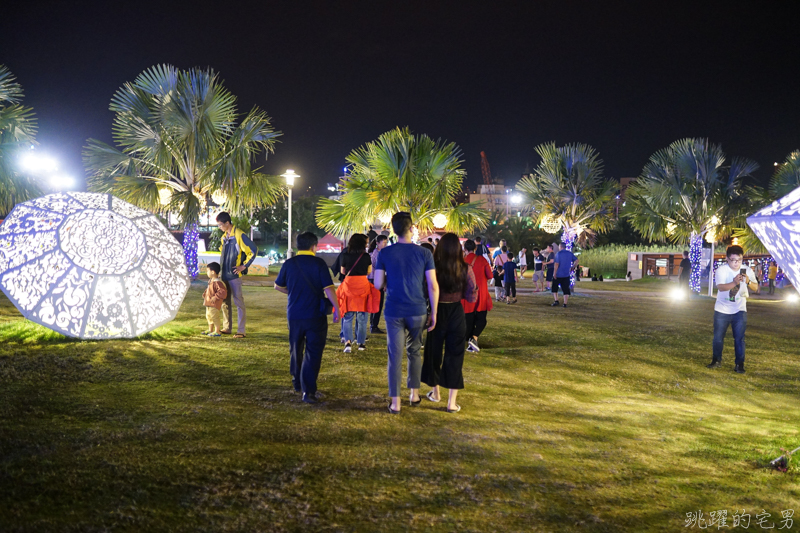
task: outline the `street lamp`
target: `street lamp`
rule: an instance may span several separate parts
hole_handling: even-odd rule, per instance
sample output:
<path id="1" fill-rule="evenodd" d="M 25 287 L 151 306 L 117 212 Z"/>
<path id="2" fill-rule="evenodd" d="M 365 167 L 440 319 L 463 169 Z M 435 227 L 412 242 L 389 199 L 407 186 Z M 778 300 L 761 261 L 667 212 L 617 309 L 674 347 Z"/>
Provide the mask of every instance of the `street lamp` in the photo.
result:
<path id="1" fill-rule="evenodd" d="M 292 243 L 292 202 L 292 189 L 296 178 L 301 177 L 291 169 L 287 169 L 285 173 L 280 176 L 285 178 L 288 191 L 288 239 L 287 258 L 292 257 L 293 256 Z"/>

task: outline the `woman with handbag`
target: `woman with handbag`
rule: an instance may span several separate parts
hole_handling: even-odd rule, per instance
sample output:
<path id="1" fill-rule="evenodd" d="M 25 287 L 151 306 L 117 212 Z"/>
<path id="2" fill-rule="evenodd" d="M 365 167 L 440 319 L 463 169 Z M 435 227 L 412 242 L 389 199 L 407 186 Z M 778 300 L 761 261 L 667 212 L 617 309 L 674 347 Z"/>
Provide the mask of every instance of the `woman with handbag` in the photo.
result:
<path id="1" fill-rule="evenodd" d="M 426 337 L 421 375 L 421 381 L 432 387 L 426 398 L 433 402 L 440 402 L 439 386 L 449 389 L 447 412 L 452 413 L 458 412 L 462 408 L 456 404 L 457 391 L 464 388 L 462 371 L 465 349 L 466 328 L 464 310 L 461 303 L 462 299 L 472 302 L 476 301 L 478 289 L 472 267 L 464 261 L 458 236 L 452 233 L 446 233 L 441 239 L 434 254 L 435 270 L 440 290 L 435 327 Z"/>
<path id="2" fill-rule="evenodd" d="M 366 253 L 367 237 L 362 234 L 354 234 L 349 240 L 347 253 L 343 254 L 341 266 L 341 273 L 345 276 L 337 291 L 337 298 L 342 315 L 342 325 L 344 333 L 345 344 L 344 353 L 351 353 L 353 341 L 357 342 L 359 351 L 365 350 L 365 344 L 370 313 L 377 312 L 380 300 L 380 292 L 369 282 L 367 277 L 372 269 L 371 257 Z M 355 337 L 353 331 L 355 321 Z"/>
<path id="3" fill-rule="evenodd" d="M 464 258 L 465 262 L 472 267 L 478 289 L 477 299 L 471 303 L 465 299 L 461 301 L 465 314 L 467 351 L 476 353 L 480 351 L 478 339 L 487 324 L 487 313 L 493 309 L 493 303 L 488 288 L 488 282 L 493 278 L 493 272 L 487 259 L 481 255 L 477 254 L 476 243 L 469 239 L 463 244 L 466 254 Z"/>

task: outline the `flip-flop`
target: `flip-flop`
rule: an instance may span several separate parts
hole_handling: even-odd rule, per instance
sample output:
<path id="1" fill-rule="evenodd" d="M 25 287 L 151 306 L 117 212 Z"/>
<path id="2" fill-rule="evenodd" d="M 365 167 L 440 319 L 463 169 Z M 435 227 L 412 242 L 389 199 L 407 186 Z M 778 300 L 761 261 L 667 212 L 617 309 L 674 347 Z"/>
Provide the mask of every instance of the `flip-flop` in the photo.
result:
<path id="1" fill-rule="evenodd" d="M 435 399 L 432 397 L 433 391 L 429 391 L 426 396 L 429 401 L 437 403 L 441 401 L 441 399 Z"/>
<path id="2" fill-rule="evenodd" d="M 461 410 L 461 406 L 457 404 L 455 409 L 452 409 L 446 408 L 446 411 L 449 413 L 457 413 Z"/>
<path id="3" fill-rule="evenodd" d="M 247 336 L 244 334 L 240 334 L 236 333 L 238 334 L 233 335 L 233 338 L 244 338 Z"/>
<path id="4" fill-rule="evenodd" d="M 396 415 L 400 414 L 400 410 L 394 410 L 391 408 L 392 402 L 389 402 L 388 407 L 389 414 L 390 413 Z"/>

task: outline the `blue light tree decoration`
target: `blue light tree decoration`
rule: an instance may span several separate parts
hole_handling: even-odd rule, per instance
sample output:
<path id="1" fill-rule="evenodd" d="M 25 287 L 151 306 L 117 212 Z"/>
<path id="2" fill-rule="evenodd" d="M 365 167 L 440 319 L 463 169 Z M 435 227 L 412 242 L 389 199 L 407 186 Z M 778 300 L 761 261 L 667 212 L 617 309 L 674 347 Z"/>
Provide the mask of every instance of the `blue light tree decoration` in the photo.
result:
<path id="1" fill-rule="evenodd" d="M 17 205 L 0 226 L 0 288 L 26 318 L 65 335 L 84 339 L 129 338 L 141 335 L 170 321 L 175 317 L 189 287 L 190 281 L 180 244 L 154 215 L 108 194 L 72 192 L 49 195 Z"/>
<path id="2" fill-rule="evenodd" d="M 747 223 L 782 268 L 796 289 L 800 288 L 800 188 L 797 189 L 747 218 Z"/>

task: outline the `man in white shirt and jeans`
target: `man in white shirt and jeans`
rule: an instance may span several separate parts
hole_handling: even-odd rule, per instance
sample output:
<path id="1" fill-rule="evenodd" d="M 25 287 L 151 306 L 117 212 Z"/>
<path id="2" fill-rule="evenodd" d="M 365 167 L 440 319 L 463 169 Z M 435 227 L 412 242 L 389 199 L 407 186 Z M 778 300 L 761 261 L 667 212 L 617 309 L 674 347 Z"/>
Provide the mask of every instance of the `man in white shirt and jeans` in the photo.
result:
<path id="1" fill-rule="evenodd" d="M 735 359 L 735 372 L 745 374 L 744 364 L 745 356 L 745 334 L 747 319 L 746 300 L 749 295 L 748 289 L 755 291 L 758 287 L 755 273 L 748 267 L 742 267 L 743 253 L 742 247 L 737 245 L 728 246 L 726 253 L 727 264 L 721 266 L 716 270 L 715 277 L 718 292 L 714 315 L 713 357 L 707 368 L 716 368 L 721 366 L 724 337 L 730 324 L 734 337 Z"/>

